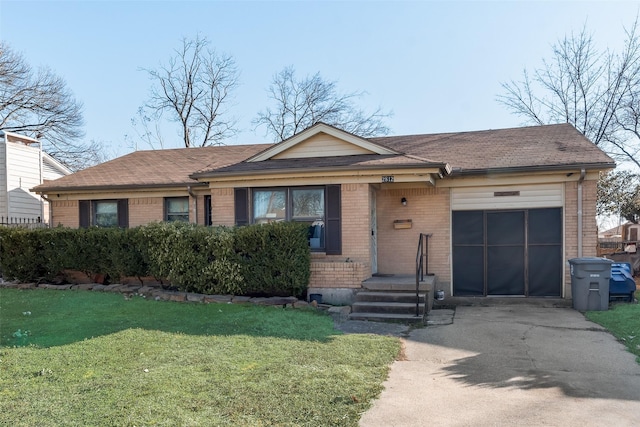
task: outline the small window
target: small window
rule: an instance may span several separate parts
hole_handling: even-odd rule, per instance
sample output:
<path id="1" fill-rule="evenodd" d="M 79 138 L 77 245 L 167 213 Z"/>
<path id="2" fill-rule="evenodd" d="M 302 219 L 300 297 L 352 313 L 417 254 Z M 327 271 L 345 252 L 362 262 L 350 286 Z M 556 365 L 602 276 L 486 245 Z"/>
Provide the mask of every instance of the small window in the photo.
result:
<path id="1" fill-rule="evenodd" d="M 189 222 L 189 197 L 176 197 L 174 198 L 165 198 L 165 221 L 171 222 L 176 221 Z"/>
<path id="2" fill-rule="evenodd" d="M 101 227 L 118 227 L 118 201 L 94 201 L 94 218 L 93 225 Z"/>
<path id="3" fill-rule="evenodd" d="M 204 224 L 207 226 L 212 226 L 212 213 L 211 196 L 209 195 L 205 195 L 204 198 L 204 204 L 205 220 Z"/>
<path id="4" fill-rule="evenodd" d="M 122 199 L 118 200 L 81 200 L 78 202 L 79 210 L 79 227 L 86 228 L 90 226 L 107 227 L 120 227 L 124 228 L 128 227 L 128 199 Z"/>

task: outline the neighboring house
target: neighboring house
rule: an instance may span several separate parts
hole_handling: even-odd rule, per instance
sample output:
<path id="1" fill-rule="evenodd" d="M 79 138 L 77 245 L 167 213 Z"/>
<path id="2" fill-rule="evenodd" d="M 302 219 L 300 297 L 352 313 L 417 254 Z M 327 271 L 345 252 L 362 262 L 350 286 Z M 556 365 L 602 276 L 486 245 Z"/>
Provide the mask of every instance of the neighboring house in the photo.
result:
<path id="1" fill-rule="evenodd" d="M 202 224 L 231 226 L 287 220 L 308 223 L 312 258 L 309 292 L 320 292 L 327 302 L 346 303 L 372 274 L 412 274 L 415 270 L 416 249 L 419 233 L 429 233 L 429 272 L 435 274 L 447 295 L 478 296 L 572 297 L 567 259 L 595 255 L 597 241 L 596 210 L 596 187 L 599 171 L 615 168 L 615 162 L 569 124 L 443 134 L 362 138 L 321 123 L 277 144 L 214 147 L 153 151 L 139 151 L 36 187 L 34 191 L 52 200 L 54 222 L 73 227 L 95 225 L 137 226 L 156 220 L 183 219 Z"/>
<path id="2" fill-rule="evenodd" d="M 33 194 L 29 190 L 47 180 L 53 180 L 72 173 L 69 169 L 44 152 L 38 140 L 10 132 L 0 131 L 0 222 L 26 221 L 31 222 L 49 222 L 49 203 L 41 197 Z"/>
<path id="3" fill-rule="evenodd" d="M 628 223 L 625 223 L 603 231 L 599 231 L 598 236 L 601 239 L 617 239 L 622 240 L 622 237 L 625 232 L 625 227 Z"/>

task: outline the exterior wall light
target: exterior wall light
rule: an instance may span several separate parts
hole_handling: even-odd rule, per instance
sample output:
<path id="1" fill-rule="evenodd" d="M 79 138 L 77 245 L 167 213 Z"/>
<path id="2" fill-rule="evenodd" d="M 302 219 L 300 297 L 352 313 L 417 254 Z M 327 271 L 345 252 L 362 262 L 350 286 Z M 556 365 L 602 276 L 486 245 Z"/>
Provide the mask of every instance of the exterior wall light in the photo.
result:
<path id="1" fill-rule="evenodd" d="M 404 196 L 403 198 L 402 196 L 401 203 L 403 206 L 407 206 L 407 200 Z"/>

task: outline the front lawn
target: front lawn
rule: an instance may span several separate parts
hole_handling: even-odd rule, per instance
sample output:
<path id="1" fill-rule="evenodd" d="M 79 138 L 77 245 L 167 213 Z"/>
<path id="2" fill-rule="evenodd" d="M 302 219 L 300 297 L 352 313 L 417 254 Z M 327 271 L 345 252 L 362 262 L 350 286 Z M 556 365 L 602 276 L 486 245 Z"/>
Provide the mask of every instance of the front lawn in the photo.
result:
<path id="1" fill-rule="evenodd" d="M 614 336 L 628 347 L 629 351 L 637 356 L 636 360 L 640 363 L 640 305 L 636 304 L 614 304 L 609 310 L 603 311 L 590 311 L 585 313 L 588 319 L 601 325 L 610 331 Z"/>
<path id="2" fill-rule="evenodd" d="M 196 304 L 146 300 L 137 296 L 127 301 L 122 295 L 83 291 L 29 290 L 0 289 L 0 411 L 3 425 L 22 426 L 215 426 L 219 425 L 250 426 L 356 426 L 361 415 L 380 392 L 390 364 L 400 352 L 400 342 L 395 338 L 370 335 L 344 335 L 334 330 L 331 318 L 315 311 L 230 304 Z"/>

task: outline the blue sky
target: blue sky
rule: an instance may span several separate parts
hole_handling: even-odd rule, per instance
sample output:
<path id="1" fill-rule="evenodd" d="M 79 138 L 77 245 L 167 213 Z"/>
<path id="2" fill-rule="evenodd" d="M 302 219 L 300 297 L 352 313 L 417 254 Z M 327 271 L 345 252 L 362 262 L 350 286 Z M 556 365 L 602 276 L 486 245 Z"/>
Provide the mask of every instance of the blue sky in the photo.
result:
<path id="1" fill-rule="evenodd" d="M 241 74 L 231 113 L 237 118 L 241 133 L 227 143 L 269 143 L 262 128 L 254 131 L 250 121 L 268 104 L 267 88 L 274 74 L 291 64 L 300 76 L 319 72 L 326 80 L 337 80 L 339 89 L 346 92 L 365 90 L 368 94 L 359 104 L 368 111 L 380 106 L 394 114 L 387 122 L 394 135 L 489 129 L 519 126 L 524 122 L 496 101 L 501 82 L 521 78 L 523 68 L 532 69 L 541 65 L 542 58 L 550 56 L 552 43 L 566 34 L 580 31 L 585 23 L 601 49 L 621 47 L 624 39 L 623 26 L 630 26 L 638 12 L 639 2 L 474 1 L 354 2 L 322 1 L 255 2 L 241 1 L 23 1 L 0 0 L 0 37 L 35 66 L 46 65 L 64 79 L 84 108 L 86 140 L 103 141 L 111 158 L 132 151 L 124 137 L 134 135 L 130 120 L 149 95 L 150 81 L 141 68 L 155 68 L 171 56 L 183 37 L 194 38 L 198 33 L 208 38 L 217 50 L 234 56 Z M 178 148 L 181 142 L 176 130 L 165 128 L 165 138 Z"/>

